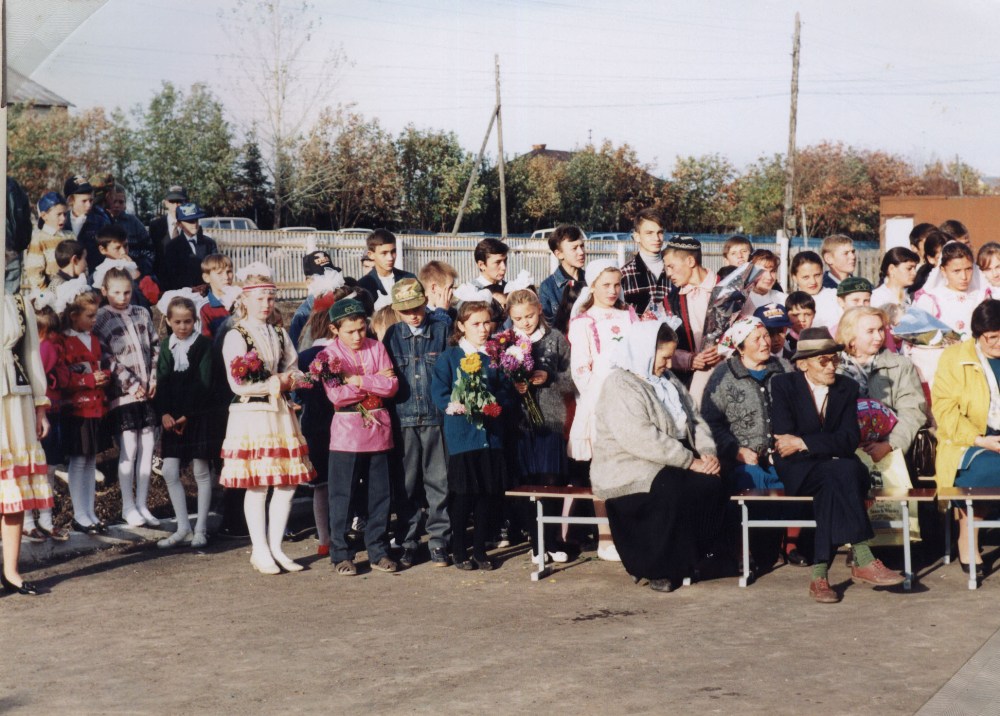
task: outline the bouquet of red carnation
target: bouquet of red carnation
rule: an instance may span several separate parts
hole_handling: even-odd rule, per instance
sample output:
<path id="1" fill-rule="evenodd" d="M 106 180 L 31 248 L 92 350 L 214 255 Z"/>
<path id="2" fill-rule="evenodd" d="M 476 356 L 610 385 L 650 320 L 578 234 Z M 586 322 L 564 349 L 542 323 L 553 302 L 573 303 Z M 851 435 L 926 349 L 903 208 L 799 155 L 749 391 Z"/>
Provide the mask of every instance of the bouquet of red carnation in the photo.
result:
<path id="1" fill-rule="evenodd" d="M 484 429 L 484 417 L 495 418 L 501 414 L 502 410 L 496 399 L 487 389 L 483 380 L 483 366 L 479 352 L 467 355 L 461 359 L 453 389 L 450 397 L 450 401 L 444 412 L 448 415 L 462 415 L 477 428 Z"/>
<path id="2" fill-rule="evenodd" d="M 310 363 L 307 378 L 311 383 L 330 382 L 336 385 L 342 385 L 346 383 L 341 359 L 337 356 L 322 352 Z M 357 405 L 357 410 L 362 415 L 365 426 L 372 429 L 378 422 L 370 411 L 384 407 L 380 396 L 368 395 Z"/>
<path id="3" fill-rule="evenodd" d="M 235 357 L 232 361 L 230 367 L 230 371 L 237 384 L 241 385 L 249 383 L 266 382 L 271 376 L 271 374 L 262 361 L 256 351 L 250 351 L 243 355 Z"/>
<path id="4" fill-rule="evenodd" d="M 528 417 L 533 425 L 540 426 L 543 422 L 540 410 L 531 392 L 530 378 L 534 370 L 531 339 L 511 329 L 493 335 L 484 345 L 484 350 L 491 360 L 491 366 L 503 372 L 513 383 L 525 383 L 528 387 L 523 396 Z"/>

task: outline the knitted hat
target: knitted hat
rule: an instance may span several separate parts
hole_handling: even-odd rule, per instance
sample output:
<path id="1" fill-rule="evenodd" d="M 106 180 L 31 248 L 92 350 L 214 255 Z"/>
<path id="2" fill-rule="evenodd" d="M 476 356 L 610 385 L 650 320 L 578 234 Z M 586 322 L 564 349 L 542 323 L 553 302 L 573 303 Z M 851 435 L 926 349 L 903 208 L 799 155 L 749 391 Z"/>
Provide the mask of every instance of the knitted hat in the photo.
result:
<path id="1" fill-rule="evenodd" d="M 86 178 L 80 175 L 68 177 L 64 184 L 63 195 L 68 196 L 76 194 L 93 194 L 94 190 L 92 186 Z"/>
<path id="2" fill-rule="evenodd" d="M 176 214 L 177 221 L 183 221 L 192 222 L 205 217 L 204 211 L 195 203 L 185 203 L 177 207 Z"/>
<path id="3" fill-rule="evenodd" d="M 836 342 L 831 335 L 827 327 L 812 327 L 803 330 L 799 335 L 799 339 L 796 348 L 796 352 L 792 355 L 790 360 L 795 361 L 817 356 L 839 353 L 844 349 L 844 345 Z"/>
<path id="4" fill-rule="evenodd" d="M 332 324 L 344 318 L 355 316 L 365 317 L 365 310 L 362 304 L 355 299 L 351 299 L 345 298 L 335 303 L 328 311 L 328 317 Z"/>
<path id="5" fill-rule="evenodd" d="M 864 292 L 873 292 L 873 285 L 866 279 L 862 277 L 850 276 L 841 281 L 837 288 L 836 292 L 838 297 L 842 297 L 851 293 Z"/>
<path id="6" fill-rule="evenodd" d="M 40 215 L 45 213 L 55 206 L 60 205 L 66 205 L 66 200 L 57 192 L 48 192 L 39 199 L 37 206 L 38 212 Z"/>
<path id="7" fill-rule="evenodd" d="M 417 279 L 413 278 L 406 278 L 395 283 L 392 288 L 392 307 L 396 310 L 403 311 L 417 308 L 426 305 L 427 301 L 423 287 Z"/>
<path id="8" fill-rule="evenodd" d="M 787 315 L 785 307 L 779 303 L 768 303 L 756 309 L 753 315 L 760 320 L 767 329 L 772 329 L 790 327 L 791 323 Z"/>

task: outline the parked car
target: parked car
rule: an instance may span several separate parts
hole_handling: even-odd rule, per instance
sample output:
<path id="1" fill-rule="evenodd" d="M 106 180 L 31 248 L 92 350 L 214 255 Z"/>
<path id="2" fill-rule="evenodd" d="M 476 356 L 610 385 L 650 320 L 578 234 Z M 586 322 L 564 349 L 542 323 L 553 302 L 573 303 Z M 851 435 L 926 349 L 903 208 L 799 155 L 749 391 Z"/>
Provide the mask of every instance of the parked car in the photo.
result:
<path id="1" fill-rule="evenodd" d="M 601 233 L 588 234 L 588 240 L 601 240 L 624 241 L 632 240 L 632 234 L 627 232 L 605 232 Z"/>
<path id="2" fill-rule="evenodd" d="M 286 232 L 315 232 L 318 230 L 314 227 L 295 226 L 297 227 L 283 227 L 279 229 L 279 231 Z"/>
<path id="3" fill-rule="evenodd" d="M 536 240 L 544 240 L 548 238 L 554 231 L 555 227 L 552 228 L 544 229 L 534 231 L 531 235 L 529 239 Z"/>
<path id="4" fill-rule="evenodd" d="M 370 234 L 374 232 L 374 230 L 366 228 L 361 228 L 354 227 L 350 228 L 346 228 L 340 229 L 334 232 L 340 234 Z"/>
<path id="5" fill-rule="evenodd" d="M 244 230 L 258 230 L 258 227 L 253 220 L 241 217 L 206 217 L 199 221 L 201 227 L 205 229 L 221 229 Z"/>

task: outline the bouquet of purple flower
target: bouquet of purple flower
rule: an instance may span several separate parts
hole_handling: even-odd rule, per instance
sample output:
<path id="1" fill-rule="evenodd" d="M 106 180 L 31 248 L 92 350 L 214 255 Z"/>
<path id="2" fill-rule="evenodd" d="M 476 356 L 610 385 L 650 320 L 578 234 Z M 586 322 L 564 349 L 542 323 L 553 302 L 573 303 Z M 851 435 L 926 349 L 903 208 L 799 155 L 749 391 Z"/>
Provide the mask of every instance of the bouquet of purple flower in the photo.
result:
<path id="1" fill-rule="evenodd" d="M 531 392 L 530 378 L 534 370 L 534 360 L 532 354 L 532 345 L 529 338 L 510 329 L 494 335 L 484 346 L 485 353 L 490 357 L 492 366 L 502 372 L 514 383 L 525 383 L 529 387 L 523 395 L 527 414 L 532 424 L 536 426 L 542 425 L 542 414 Z"/>

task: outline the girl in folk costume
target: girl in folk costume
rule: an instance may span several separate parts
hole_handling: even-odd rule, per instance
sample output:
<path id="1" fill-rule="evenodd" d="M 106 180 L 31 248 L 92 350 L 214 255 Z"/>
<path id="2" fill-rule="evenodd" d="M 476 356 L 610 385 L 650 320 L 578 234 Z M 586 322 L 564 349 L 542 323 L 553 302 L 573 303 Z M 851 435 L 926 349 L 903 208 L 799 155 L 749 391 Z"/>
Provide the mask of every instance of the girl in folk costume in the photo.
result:
<path id="1" fill-rule="evenodd" d="M 252 543 L 251 565 L 263 574 L 278 574 L 282 568 L 290 572 L 304 569 L 283 552 L 281 544 L 296 486 L 312 479 L 315 475 L 298 422 L 283 394 L 291 390 L 301 375 L 295 368 L 298 355 L 286 330 L 269 325 L 268 319 L 274 308 L 276 289 L 268 266 L 256 261 L 240 271 L 237 276 L 242 285 L 242 294 L 235 307 L 239 319 L 225 336 L 222 351 L 228 382 L 234 396 L 230 406 L 226 437 L 222 447 L 223 467 L 219 481 L 226 488 L 246 488 L 244 511 Z M 268 490 L 273 487 L 268 514 L 264 515 Z"/>
<path id="2" fill-rule="evenodd" d="M 164 549 L 186 543 L 195 549 L 207 546 L 206 530 L 212 489 L 209 460 L 218 457 L 218 444 L 213 438 L 212 422 L 214 415 L 214 406 L 208 398 L 212 393 L 213 360 L 211 340 L 200 333 L 198 322 L 199 309 L 208 301 L 189 289 L 166 292 L 157 304 L 170 330 L 160 345 L 157 367 L 157 391 L 154 401 L 162 425 L 161 452 L 163 459 L 163 473 L 177 521 L 176 532 L 168 537 L 158 541 L 157 546 Z M 180 480 L 181 462 L 191 460 L 197 491 L 197 521 L 192 535 L 184 488 Z"/>
<path id="3" fill-rule="evenodd" d="M 104 260 L 94 272 L 94 286 L 100 285 L 107 302 L 98 312 L 93 331 L 101 343 L 103 359 L 110 368 L 109 409 L 106 425 L 113 434 L 117 435 L 120 453 L 118 465 L 122 502 L 122 517 L 129 526 L 158 526 L 159 522 L 150 512 L 147 505 L 155 440 L 155 429 L 159 421 L 151 401 L 156 392 L 155 368 L 158 350 L 158 339 L 148 309 L 131 304 L 133 285 L 132 273 L 137 267 L 130 261 Z"/>
<path id="4" fill-rule="evenodd" d="M 35 587 L 22 579 L 18 567 L 23 518 L 26 510 L 51 508 L 53 504 L 52 492 L 47 479 L 47 467 L 40 441 L 48 432 L 46 385 L 45 373 L 40 360 L 38 337 L 34 317 L 21 295 L 9 295 L 5 290 L 3 294 L 2 317 L 0 328 L 2 375 L 0 379 L 0 395 L 3 425 L 0 429 L 0 538 L 3 544 L 3 564 L 0 580 L 5 591 L 29 595 L 39 593 Z"/>
<path id="5" fill-rule="evenodd" d="M 972 336 L 971 327 L 971 317 L 974 310 L 986 297 L 986 289 L 982 275 L 975 265 L 971 249 L 965 244 L 951 240 L 941 250 L 938 267 L 932 271 L 922 289 L 916 293 L 913 305 L 926 311 L 952 328 L 964 340 Z M 910 356 L 925 382 L 931 387 L 944 346 L 917 346 L 910 352 Z"/>
<path id="6" fill-rule="evenodd" d="M 575 414 L 569 434 L 569 457 L 579 461 L 592 460 L 592 443 L 595 427 L 595 416 L 601 386 L 611 367 L 611 355 L 624 339 L 633 324 L 638 320 L 633 308 L 624 303 L 621 291 L 622 273 L 613 260 L 602 259 L 589 262 L 585 272 L 585 285 L 573 307 L 567 335 L 571 348 L 571 372 L 579 394 Z M 598 555 L 604 560 L 619 561 L 608 526 L 600 525 Z M 595 501 L 595 515 L 606 516 L 603 503 Z"/>
<path id="7" fill-rule="evenodd" d="M 363 478 L 367 482 L 368 502 L 368 520 L 364 529 L 365 545 L 372 569 L 387 572 L 396 572 L 399 566 L 389 555 L 388 525 L 390 506 L 389 452 L 393 446 L 393 436 L 389 413 L 382 401 L 396 395 L 399 385 L 388 354 L 383 344 L 366 336 L 368 325 L 363 305 L 355 299 L 345 298 L 334 303 L 328 312 L 330 336 L 334 339 L 317 355 L 317 360 L 326 366 L 321 376 L 326 393 L 335 410 L 330 427 L 329 448 L 329 468 L 330 558 L 338 575 L 355 576 L 354 551 L 346 540 L 350 525 L 352 496 L 358 479 Z"/>
<path id="8" fill-rule="evenodd" d="M 95 510 L 96 475 L 96 455 L 109 446 L 110 442 L 102 428 L 107 409 L 106 391 L 112 378 L 103 361 L 100 341 L 92 334 L 99 308 L 99 298 L 87 283 L 83 275 L 59 285 L 56 291 L 56 310 L 62 315 L 63 335 L 63 358 L 68 376 L 65 388 L 61 425 L 62 448 L 68 464 L 68 485 L 74 512 L 72 526 L 75 531 L 92 535 L 106 533 L 106 526 L 97 516 Z"/>

